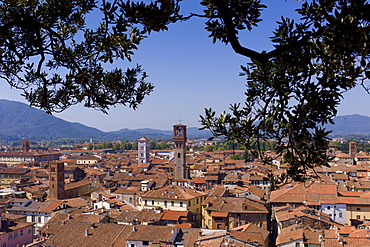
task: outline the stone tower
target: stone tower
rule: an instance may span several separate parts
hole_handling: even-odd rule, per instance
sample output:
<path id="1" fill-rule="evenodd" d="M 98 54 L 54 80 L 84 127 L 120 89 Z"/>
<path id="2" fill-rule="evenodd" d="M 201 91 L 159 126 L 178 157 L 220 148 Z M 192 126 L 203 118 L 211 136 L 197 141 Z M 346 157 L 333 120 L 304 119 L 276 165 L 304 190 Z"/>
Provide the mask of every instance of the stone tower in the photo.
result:
<path id="1" fill-rule="evenodd" d="M 178 124 L 173 126 L 173 130 L 174 152 L 174 164 L 175 162 L 174 171 L 174 177 L 175 179 L 184 178 L 188 178 L 188 174 L 186 164 L 186 139 L 187 141 L 186 132 L 186 125 Z"/>
<path id="2" fill-rule="evenodd" d="M 48 199 L 56 199 L 58 200 L 65 199 L 66 195 L 65 196 L 64 179 L 64 163 L 62 162 L 52 162 L 51 164 L 50 162 L 50 167 L 49 174 L 50 172 L 49 183 L 49 194 Z"/>
<path id="3" fill-rule="evenodd" d="M 357 147 L 356 142 L 350 142 L 349 145 L 349 156 L 353 158 L 356 157 L 356 149 Z"/>
<path id="4" fill-rule="evenodd" d="M 148 138 L 144 137 L 143 137 L 138 140 L 138 163 L 149 163 L 150 161 L 150 141 Z"/>
<path id="5" fill-rule="evenodd" d="M 22 143 L 22 151 L 25 152 L 29 152 L 29 141 L 27 140 L 23 140 Z"/>

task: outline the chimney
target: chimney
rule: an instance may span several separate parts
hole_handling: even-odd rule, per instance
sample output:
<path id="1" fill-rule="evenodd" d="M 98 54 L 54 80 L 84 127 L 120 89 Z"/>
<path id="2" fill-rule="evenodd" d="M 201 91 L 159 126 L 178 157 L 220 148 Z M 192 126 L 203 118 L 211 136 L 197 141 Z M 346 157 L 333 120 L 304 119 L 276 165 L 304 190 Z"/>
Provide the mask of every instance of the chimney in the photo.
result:
<path id="1" fill-rule="evenodd" d="M 85 229 L 85 236 L 89 236 L 89 234 L 88 229 Z"/>

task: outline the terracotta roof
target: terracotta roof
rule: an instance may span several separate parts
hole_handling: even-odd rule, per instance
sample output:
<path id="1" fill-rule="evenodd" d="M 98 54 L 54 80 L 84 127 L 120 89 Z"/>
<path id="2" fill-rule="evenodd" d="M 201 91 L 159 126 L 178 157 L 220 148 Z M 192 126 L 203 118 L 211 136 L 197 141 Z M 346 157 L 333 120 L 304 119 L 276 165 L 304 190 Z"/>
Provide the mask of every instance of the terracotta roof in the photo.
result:
<path id="1" fill-rule="evenodd" d="M 150 226 L 142 225 L 137 225 L 133 226 L 128 226 L 132 230 L 127 238 L 127 240 L 148 241 L 154 241 L 167 243 L 171 243 L 174 238 L 176 228 L 172 227 L 164 226 L 160 226 L 148 225 Z"/>
<path id="2" fill-rule="evenodd" d="M 39 213 L 40 212 L 50 213 L 56 211 L 59 206 L 65 202 L 66 201 L 60 200 L 55 200 L 49 199 L 47 200 L 41 204 L 41 205 L 38 209 Z"/>
<path id="3" fill-rule="evenodd" d="M 335 183 L 326 184 L 320 183 L 315 183 L 308 186 L 304 184 L 299 184 L 292 186 L 288 186 L 271 192 L 270 199 L 271 203 L 298 203 L 302 204 L 305 201 L 312 201 L 310 202 L 319 201 L 330 201 L 333 203 L 338 203 L 337 186 Z"/>
<path id="4" fill-rule="evenodd" d="M 340 204 L 341 203 L 356 205 L 369 205 L 370 203 L 370 197 L 363 197 L 365 198 L 359 197 L 339 197 Z"/>
<path id="5" fill-rule="evenodd" d="M 122 246 L 126 246 L 126 238 L 130 233 L 132 229 L 128 226 L 116 224 L 95 223 L 93 227 L 91 223 L 68 221 L 53 235 L 44 243 L 45 246 L 74 247 L 91 247 L 110 246 L 115 247 Z"/>
<path id="6" fill-rule="evenodd" d="M 212 213 L 211 211 L 211 216 L 214 217 L 227 217 L 229 213 L 227 212 L 217 212 L 213 211 Z"/>
<path id="7" fill-rule="evenodd" d="M 138 141 L 149 141 L 151 140 L 145 137 L 141 137 L 143 138 L 138 139 Z"/>
<path id="8" fill-rule="evenodd" d="M 85 186 L 91 184 L 91 182 L 86 180 L 81 180 L 81 181 L 70 183 L 65 185 L 65 190 L 70 190 L 68 189 L 76 188 L 81 186 Z"/>
<path id="9" fill-rule="evenodd" d="M 178 211 L 168 210 L 164 210 L 163 213 L 164 213 L 161 219 L 163 220 L 178 221 L 181 219 L 186 220 L 188 217 L 189 211 Z"/>
<path id="10" fill-rule="evenodd" d="M 194 177 L 193 179 L 193 183 L 198 184 L 205 184 L 206 182 L 205 177 Z"/>
<path id="11" fill-rule="evenodd" d="M 148 191 L 141 196 L 144 198 L 152 198 L 173 199 L 187 200 L 199 197 L 205 195 L 205 193 L 203 192 L 197 191 L 190 188 L 187 188 L 174 185 L 171 185 L 155 190 Z"/>
<path id="12" fill-rule="evenodd" d="M 209 197 L 201 204 L 207 206 L 206 209 L 207 210 L 218 212 L 239 213 L 268 213 L 268 210 L 265 204 L 256 202 L 246 198 L 227 198 L 213 197 Z"/>
<path id="13" fill-rule="evenodd" d="M 59 231 L 60 228 L 64 226 L 67 221 L 87 222 L 88 223 L 97 223 L 103 221 L 106 217 L 105 215 L 87 214 L 77 214 L 61 213 L 57 213 L 40 229 L 40 232 L 44 234 L 54 234 Z"/>
<path id="14" fill-rule="evenodd" d="M 303 228 L 291 231 L 282 231 L 278 236 L 276 240 L 276 245 L 280 245 L 287 244 L 294 241 L 299 240 L 304 240 L 304 239 L 310 243 L 311 244 L 320 244 L 319 238 L 321 231 L 316 231 L 309 229 Z"/>
<path id="15" fill-rule="evenodd" d="M 1 168 L 0 170 L 0 174 L 24 174 L 30 170 L 26 168 L 11 167 L 7 167 L 5 168 Z"/>

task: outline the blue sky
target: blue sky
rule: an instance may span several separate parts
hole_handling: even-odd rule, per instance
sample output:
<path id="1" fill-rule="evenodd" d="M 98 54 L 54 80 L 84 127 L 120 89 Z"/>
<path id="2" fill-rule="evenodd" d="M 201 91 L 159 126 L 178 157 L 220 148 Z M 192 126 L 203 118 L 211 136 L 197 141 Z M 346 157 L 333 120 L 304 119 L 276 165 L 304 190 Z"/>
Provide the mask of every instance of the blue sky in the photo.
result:
<path id="1" fill-rule="evenodd" d="M 152 81 L 155 86 L 154 92 L 144 100 L 143 104 L 136 111 L 120 106 L 111 109 L 108 116 L 96 110 L 85 108 L 81 105 L 74 106 L 55 116 L 71 122 L 77 122 L 106 131 L 118 130 L 124 128 L 134 129 L 143 128 L 169 129 L 181 119 L 183 123 L 191 127 L 199 127 L 199 115 L 204 114 L 204 108 L 212 108 L 218 111 L 227 110 L 230 104 L 244 101 L 245 77 L 239 77 L 240 65 L 245 65 L 249 60 L 235 53 L 230 47 L 219 43 L 213 44 L 204 28 L 203 20 L 195 19 L 186 22 L 169 25 L 169 31 L 160 33 L 154 33 L 148 38 L 143 40 L 131 63 L 125 62 L 114 63 L 119 67 L 134 67 L 137 63 L 142 65 L 149 76 L 148 81 Z M 282 16 L 296 17 L 294 10 L 300 6 L 303 2 L 292 0 L 269 0 L 264 3 L 269 6 L 263 13 L 262 17 L 264 20 L 255 31 L 242 33 L 240 40 L 243 45 L 258 51 L 272 49 L 268 38 L 276 26 L 275 22 Z M 370 100 L 370 96 L 361 88 L 356 88 L 344 94 L 344 99 L 338 110 L 338 115 L 360 114 L 370 116 L 370 109 L 366 106 Z M 0 98 L 28 103 L 20 95 L 21 91 L 13 90 L 3 81 L 0 85 Z M 200 8 L 195 0 L 185 0 L 184 12 L 195 12 L 200 13 Z"/>

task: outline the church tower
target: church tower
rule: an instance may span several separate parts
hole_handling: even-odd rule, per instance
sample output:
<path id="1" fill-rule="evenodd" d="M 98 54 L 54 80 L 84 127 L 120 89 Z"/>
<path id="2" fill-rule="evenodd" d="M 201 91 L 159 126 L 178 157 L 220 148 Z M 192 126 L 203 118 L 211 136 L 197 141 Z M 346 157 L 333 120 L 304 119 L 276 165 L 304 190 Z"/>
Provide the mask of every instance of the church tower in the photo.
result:
<path id="1" fill-rule="evenodd" d="M 22 143 L 22 151 L 25 152 L 29 152 L 29 141 L 27 140 L 23 140 Z"/>
<path id="2" fill-rule="evenodd" d="M 150 163 L 150 141 L 148 138 L 144 137 L 143 137 L 138 140 L 138 163 Z"/>
<path id="3" fill-rule="evenodd" d="M 356 142 L 350 142 L 349 145 L 349 156 L 353 158 L 356 157 L 357 150 L 356 149 L 357 147 Z"/>
<path id="4" fill-rule="evenodd" d="M 173 130 L 174 152 L 174 164 L 175 162 L 174 171 L 174 177 L 175 179 L 184 178 L 188 178 L 187 172 L 186 161 L 186 139 L 187 141 L 186 132 L 186 125 L 178 124 L 173 126 Z"/>
<path id="5" fill-rule="evenodd" d="M 62 162 L 52 162 L 50 163 L 50 167 L 49 174 L 50 172 L 49 189 L 49 194 L 48 199 L 55 199 L 60 200 L 65 199 L 64 177 L 64 163 Z"/>

